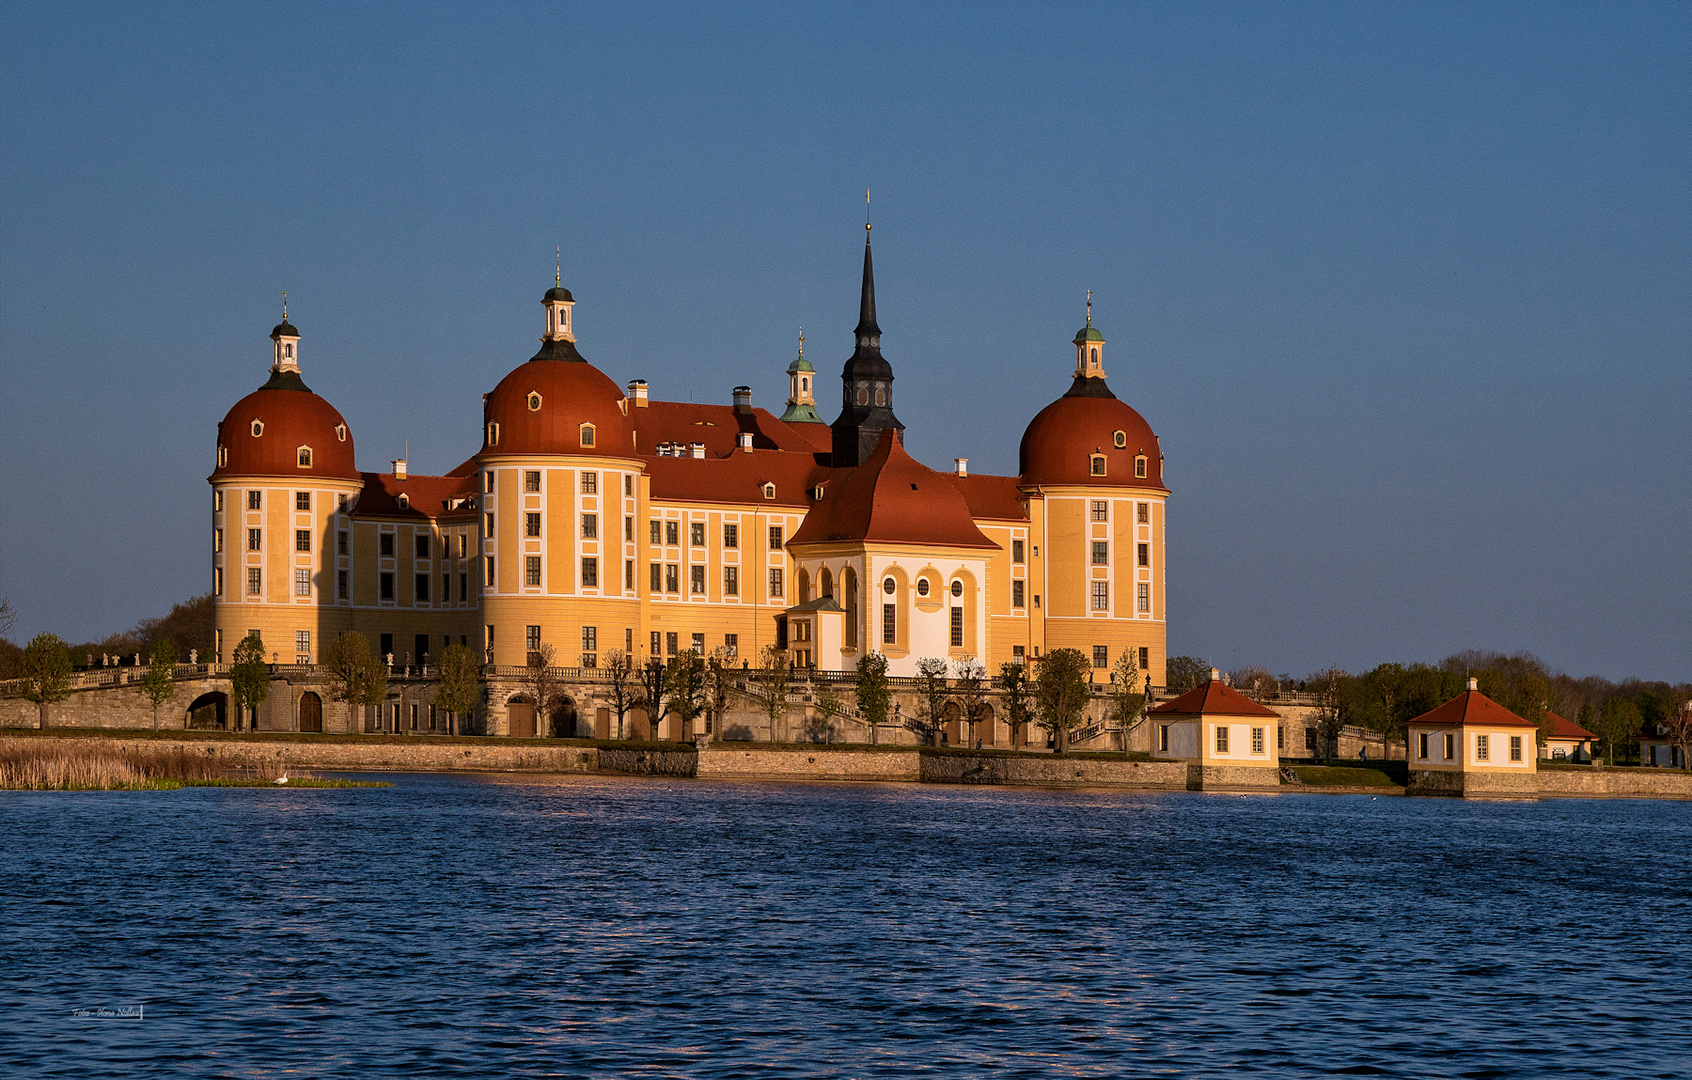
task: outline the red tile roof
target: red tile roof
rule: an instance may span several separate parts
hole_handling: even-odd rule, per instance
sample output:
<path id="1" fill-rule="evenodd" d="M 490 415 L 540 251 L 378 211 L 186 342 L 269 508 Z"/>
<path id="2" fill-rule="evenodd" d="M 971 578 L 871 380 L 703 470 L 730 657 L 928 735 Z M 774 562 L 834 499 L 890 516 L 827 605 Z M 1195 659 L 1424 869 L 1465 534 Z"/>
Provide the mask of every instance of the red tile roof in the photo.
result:
<path id="1" fill-rule="evenodd" d="M 977 520 L 1002 520 L 1027 521 L 1028 517 L 1017 477 L 972 474 L 965 477 L 952 476 L 952 483 L 962 492 L 971 515 Z"/>
<path id="2" fill-rule="evenodd" d="M 1547 713 L 1550 727 L 1548 738 L 1561 739 L 1586 740 L 1598 738 L 1596 734 L 1567 719 L 1556 713 Z"/>
<path id="3" fill-rule="evenodd" d="M 839 472 L 817 465 L 813 455 L 757 449 L 751 454 L 740 451 L 702 458 L 680 457 L 650 457 L 645 460 L 652 499 L 671 501 L 737 503 L 774 508 L 807 510 L 812 507 L 812 489 L 821 482 L 826 489 Z M 774 499 L 764 497 L 763 484 L 772 482 L 776 485 Z"/>
<path id="4" fill-rule="evenodd" d="M 1279 718 L 1280 714 L 1266 708 L 1218 680 L 1213 679 L 1149 710 L 1153 714 L 1251 716 Z"/>
<path id="5" fill-rule="evenodd" d="M 351 481 L 359 478 L 355 465 L 353 440 L 340 413 L 324 399 L 303 387 L 295 378 L 298 389 L 264 387 L 245 396 L 232 407 L 218 428 L 218 444 L 227 451 L 226 463 L 217 467 L 211 477 L 254 475 L 308 479 L 317 476 Z M 297 451 L 302 445 L 312 448 L 312 467 L 300 468 Z M 253 422 L 260 422 L 260 435 L 253 435 Z M 347 432 L 343 439 L 337 432 Z"/>
<path id="6" fill-rule="evenodd" d="M 743 431 L 752 433 L 754 449 L 781 450 L 809 455 L 831 449 L 831 433 L 825 426 L 810 424 L 786 424 L 762 408 L 753 408 L 749 413 L 738 413 L 732 405 L 652 401 L 645 407 L 632 407 L 630 412 L 639 452 L 650 455 L 659 443 L 704 443 L 708 456 L 724 456 L 737 450 L 737 435 Z M 818 436 L 800 429 L 816 429 Z"/>
<path id="7" fill-rule="evenodd" d="M 367 473 L 361 474 L 365 484 L 353 512 L 356 517 L 377 517 L 425 520 L 447 518 L 474 517 L 476 511 L 472 505 L 449 510 L 448 503 L 452 500 L 472 497 L 478 494 L 474 476 L 449 476 L 445 477 L 410 475 L 404 480 L 397 480 L 392 473 Z M 397 497 L 403 493 L 408 497 L 409 506 L 401 507 Z"/>
<path id="8" fill-rule="evenodd" d="M 824 500 L 813 508 L 792 539 L 793 544 L 850 541 L 909 543 L 953 547 L 993 549 L 997 546 L 977 529 L 964 497 L 952 477 L 923 466 L 907 454 L 892 428 L 883 432 L 874 452 L 866 462 L 826 487 Z"/>
<path id="9" fill-rule="evenodd" d="M 1412 725 L 1490 726 L 1516 726 L 1534 728 L 1538 725 L 1511 712 L 1477 690 L 1466 690 L 1433 710 L 1408 722 Z"/>

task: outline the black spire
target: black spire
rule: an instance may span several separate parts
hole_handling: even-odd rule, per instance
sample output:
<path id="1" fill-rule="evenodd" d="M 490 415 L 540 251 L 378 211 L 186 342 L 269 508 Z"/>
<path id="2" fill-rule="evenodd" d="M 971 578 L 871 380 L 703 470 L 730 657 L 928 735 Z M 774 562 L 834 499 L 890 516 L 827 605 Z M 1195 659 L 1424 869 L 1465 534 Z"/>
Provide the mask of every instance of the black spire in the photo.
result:
<path id="1" fill-rule="evenodd" d="M 870 227 L 867 223 L 859 322 L 855 330 L 855 351 L 842 370 L 843 408 L 833 425 L 833 442 L 831 464 L 835 467 L 854 467 L 873 454 L 883 429 L 894 428 L 902 435 L 904 427 L 892 412 L 892 368 L 880 353 L 881 330 L 876 320 L 873 268 L 869 234 Z"/>

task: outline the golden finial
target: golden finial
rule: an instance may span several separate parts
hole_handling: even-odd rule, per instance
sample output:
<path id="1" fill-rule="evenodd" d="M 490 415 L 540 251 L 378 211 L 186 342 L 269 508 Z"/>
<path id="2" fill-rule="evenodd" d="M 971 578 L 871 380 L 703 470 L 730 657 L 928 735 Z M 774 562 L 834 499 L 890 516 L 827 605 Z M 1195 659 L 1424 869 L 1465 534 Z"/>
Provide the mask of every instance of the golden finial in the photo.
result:
<path id="1" fill-rule="evenodd" d="M 1086 326 L 1091 327 L 1091 321 L 1092 291 L 1087 289 L 1086 314 Z"/>
<path id="2" fill-rule="evenodd" d="M 798 355 L 801 360 L 803 357 L 803 346 L 806 339 L 801 326 L 798 338 L 799 347 L 798 348 Z"/>
<path id="3" fill-rule="evenodd" d="M 282 313 L 283 317 L 283 322 L 287 322 L 287 293 L 285 289 L 282 293 L 283 305 L 283 309 Z"/>
<path id="4" fill-rule="evenodd" d="M 556 267 L 555 274 L 555 286 L 561 287 L 561 244 L 555 250 Z"/>

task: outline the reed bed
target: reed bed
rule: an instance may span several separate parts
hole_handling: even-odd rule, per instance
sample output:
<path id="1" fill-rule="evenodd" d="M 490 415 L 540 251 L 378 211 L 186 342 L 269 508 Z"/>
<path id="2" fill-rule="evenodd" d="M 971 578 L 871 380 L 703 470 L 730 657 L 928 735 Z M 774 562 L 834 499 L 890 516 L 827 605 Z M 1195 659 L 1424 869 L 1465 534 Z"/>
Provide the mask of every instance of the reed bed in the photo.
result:
<path id="1" fill-rule="evenodd" d="M 157 749 L 121 748 L 86 742 L 31 740 L 0 740 L 0 789 L 23 790 L 119 790 L 170 789 L 185 786 L 247 786 L 268 785 L 287 775 L 290 786 L 368 786 L 347 781 L 325 781 L 311 774 L 276 766 L 246 767 L 233 772 L 206 757 L 178 748 Z"/>

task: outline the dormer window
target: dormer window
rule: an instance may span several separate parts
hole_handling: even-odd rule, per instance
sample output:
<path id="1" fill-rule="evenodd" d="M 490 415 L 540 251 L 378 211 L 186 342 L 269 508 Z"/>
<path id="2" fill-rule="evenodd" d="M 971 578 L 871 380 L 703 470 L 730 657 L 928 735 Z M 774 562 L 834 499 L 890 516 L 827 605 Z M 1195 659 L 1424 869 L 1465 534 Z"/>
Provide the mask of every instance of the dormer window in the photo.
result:
<path id="1" fill-rule="evenodd" d="M 1134 473 L 1135 477 L 1142 479 L 1147 478 L 1147 459 L 1144 455 L 1140 455 L 1135 458 Z"/>
<path id="2" fill-rule="evenodd" d="M 580 428 L 580 446 L 587 448 L 595 447 L 596 434 L 594 425 L 590 424 L 582 424 Z"/>
<path id="3" fill-rule="evenodd" d="M 251 424 L 251 433 L 253 437 L 258 437 L 262 436 L 264 426 L 262 422 L 255 419 Z"/>
<path id="4" fill-rule="evenodd" d="M 1126 444 L 1126 431 L 1118 430 L 1113 433 L 1113 443 L 1114 447 L 1120 449 L 1125 448 Z"/>
<path id="5" fill-rule="evenodd" d="M 310 447 L 306 446 L 297 447 L 297 463 L 299 468 L 312 468 L 312 451 Z"/>
<path id="6" fill-rule="evenodd" d="M 402 509 L 409 509 L 409 498 L 408 494 L 402 492 L 397 497 L 397 504 Z"/>
<path id="7" fill-rule="evenodd" d="M 1106 475 L 1106 459 L 1104 455 L 1100 454 L 1091 455 L 1091 459 L 1090 475 L 1097 477 L 1102 477 Z"/>
<path id="8" fill-rule="evenodd" d="M 220 468 L 227 466 L 227 448 L 221 445 L 217 449 L 217 463 Z"/>
<path id="9" fill-rule="evenodd" d="M 343 424 L 338 424 L 334 430 L 338 441 L 345 442 L 347 438 L 347 427 Z"/>
<path id="10" fill-rule="evenodd" d="M 490 446 L 497 445 L 499 437 L 499 424 L 491 422 L 487 424 L 486 439 L 486 443 Z"/>
<path id="11" fill-rule="evenodd" d="M 821 485 L 817 485 L 813 490 L 813 501 L 821 502 L 824 496 L 824 487 Z"/>
<path id="12" fill-rule="evenodd" d="M 542 400 L 541 395 L 537 392 L 530 392 L 527 398 L 527 404 L 530 411 L 540 411 Z"/>
<path id="13" fill-rule="evenodd" d="M 776 493 L 776 486 L 771 482 L 766 482 L 762 487 L 762 494 L 765 499 L 770 500 L 774 500 Z"/>

